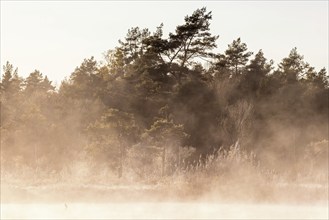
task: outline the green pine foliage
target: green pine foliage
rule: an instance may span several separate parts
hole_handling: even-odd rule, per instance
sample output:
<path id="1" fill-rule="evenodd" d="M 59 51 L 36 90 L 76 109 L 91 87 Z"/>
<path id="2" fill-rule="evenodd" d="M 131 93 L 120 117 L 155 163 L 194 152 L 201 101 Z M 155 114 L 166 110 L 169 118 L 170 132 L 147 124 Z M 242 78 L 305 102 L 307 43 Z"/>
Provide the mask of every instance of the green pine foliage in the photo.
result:
<path id="1" fill-rule="evenodd" d="M 212 51 L 217 47 L 218 36 L 211 34 L 210 30 L 211 12 L 207 12 L 206 8 L 202 8 L 185 17 L 184 22 L 166 37 L 162 34 L 163 23 L 153 33 L 148 30 L 137 27 L 129 29 L 127 35 L 116 48 L 109 50 L 105 55 L 105 62 L 96 61 L 93 57 L 84 60 L 57 89 L 47 77 L 37 70 L 24 79 L 18 75 L 18 69 L 8 62 L 3 67 L 3 74 L 0 85 L 1 97 L 1 171 L 5 172 L 25 168 L 31 169 L 36 176 L 46 172 L 61 175 L 69 170 L 73 163 L 82 161 L 89 164 L 89 169 L 100 170 L 108 169 L 110 173 L 119 178 L 131 176 L 144 179 L 150 177 L 159 178 L 202 169 L 197 167 L 211 166 L 203 170 L 211 170 L 213 166 L 220 166 L 219 171 L 224 173 L 232 163 L 227 162 L 231 156 L 227 154 L 232 151 L 231 146 L 238 145 L 244 156 L 253 153 L 252 160 L 247 156 L 248 165 L 259 163 L 270 170 L 295 173 L 311 170 L 302 168 L 301 161 L 308 163 L 314 171 L 319 163 L 322 168 L 328 158 L 319 152 L 328 152 L 328 144 L 316 144 L 328 138 L 328 91 L 329 87 L 328 74 L 324 68 L 318 71 L 305 61 L 295 48 L 274 68 L 272 60 L 268 61 L 261 49 L 253 56 L 241 39 L 234 40 L 223 54 L 216 54 Z M 218 158 L 226 158 L 221 163 Z M 215 162 L 209 162 L 210 156 Z"/>

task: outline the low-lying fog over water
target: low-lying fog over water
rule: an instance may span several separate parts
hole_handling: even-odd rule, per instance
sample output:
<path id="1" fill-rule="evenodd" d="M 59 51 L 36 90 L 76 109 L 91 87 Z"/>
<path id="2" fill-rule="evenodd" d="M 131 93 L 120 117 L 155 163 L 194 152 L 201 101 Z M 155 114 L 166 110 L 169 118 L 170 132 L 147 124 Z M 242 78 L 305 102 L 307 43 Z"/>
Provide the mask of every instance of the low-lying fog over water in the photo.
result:
<path id="1" fill-rule="evenodd" d="M 1 207 L 2 219 L 83 219 L 301 219 L 328 219 L 328 206 L 324 205 L 313 206 L 311 205 L 288 205 L 282 204 L 278 205 L 268 204 L 238 204 L 194 203 L 108 203 L 104 204 L 86 203 L 58 204 L 6 204 Z"/>
<path id="2" fill-rule="evenodd" d="M 118 185 L 120 186 L 85 185 L 81 186 L 75 185 L 65 185 L 42 187 L 29 187 L 25 189 L 2 189 L 1 219 L 329 219 L 328 196 L 328 188 L 318 185 L 289 186 L 283 185 L 277 187 L 269 186 L 264 190 L 260 185 L 258 190 L 250 188 L 243 190 L 226 188 L 223 192 L 216 191 L 200 194 L 193 198 L 189 195 L 194 193 L 175 189 L 171 189 L 175 186 L 162 188 L 146 185 L 142 187 Z M 261 197 L 257 198 L 258 191 L 262 191 Z M 237 190 L 236 194 L 230 190 Z"/>
<path id="3" fill-rule="evenodd" d="M 33 71 L 26 79 L 20 76 L 17 68 L 9 62 L 4 64 L 0 86 L 1 98 L 0 142 L 1 148 L 1 219 L 328 219 L 329 149 L 328 142 L 329 96 L 329 78 L 326 68 L 317 70 L 308 63 L 295 47 L 275 66 L 262 50 L 251 52 L 241 38 L 234 39 L 222 54 L 215 50 L 220 42 L 220 37 L 211 31 L 212 8 L 201 7 L 182 18 L 170 34 L 164 34 L 163 23 L 151 30 L 138 27 L 131 27 L 115 48 L 105 51 L 103 60 L 97 60 L 93 57 L 86 59 L 56 88 L 48 77 L 38 70 Z M 82 25 L 90 35 L 98 35 L 92 31 L 93 25 Z M 41 21 L 54 22 L 57 20 L 37 18 Z M 105 25 L 109 32 L 116 31 Z M 238 32 L 242 28 L 234 27 Z"/>

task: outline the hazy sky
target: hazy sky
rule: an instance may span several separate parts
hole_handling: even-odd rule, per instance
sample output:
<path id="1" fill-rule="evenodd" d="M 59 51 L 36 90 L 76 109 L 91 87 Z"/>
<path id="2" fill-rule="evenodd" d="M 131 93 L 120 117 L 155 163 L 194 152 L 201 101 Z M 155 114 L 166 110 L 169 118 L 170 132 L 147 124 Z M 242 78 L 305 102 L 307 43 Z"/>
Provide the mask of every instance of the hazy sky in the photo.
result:
<path id="1" fill-rule="evenodd" d="M 118 40 L 123 39 L 130 27 L 138 26 L 142 28 L 149 28 L 152 32 L 163 21 L 165 33 L 173 32 L 176 26 L 184 23 L 184 17 L 191 14 L 195 9 L 205 6 L 213 13 L 213 19 L 211 25 L 211 33 L 221 36 L 218 41 L 218 52 L 224 51 L 229 43 L 239 37 L 245 42 L 250 50 L 256 52 L 262 48 L 266 57 L 278 63 L 289 54 L 290 50 L 295 46 L 308 62 L 318 70 L 323 67 L 328 68 L 328 1 L 239 1 L 118 1 L 73 1 L 69 2 L 59 1 L 1 1 L 1 67 L 7 61 L 18 67 L 20 75 L 25 77 L 35 69 L 39 70 L 58 85 L 64 77 L 69 76 L 75 68 L 80 65 L 84 58 L 94 57 L 101 61 L 103 52 L 118 45 Z"/>

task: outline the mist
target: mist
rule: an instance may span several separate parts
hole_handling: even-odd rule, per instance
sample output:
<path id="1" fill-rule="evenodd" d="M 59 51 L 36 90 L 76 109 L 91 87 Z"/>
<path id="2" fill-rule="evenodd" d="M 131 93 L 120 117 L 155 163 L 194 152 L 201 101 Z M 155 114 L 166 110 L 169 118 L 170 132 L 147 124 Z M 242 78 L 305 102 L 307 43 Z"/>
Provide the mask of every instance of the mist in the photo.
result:
<path id="1" fill-rule="evenodd" d="M 325 69 L 315 70 L 294 47 L 276 68 L 271 60 L 267 60 L 261 49 L 255 55 L 240 38 L 234 40 L 223 54 L 212 53 L 217 46 L 218 36 L 210 33 L 211 12 L 203 8 L 195 11 L 168 36 L 163 36 L 161 24 L 154 32 L 137 27 L 129 29 L 126 37 L 120 41 L 117 47 L 106 52 L 103 60 L 85 59 L 56 89 L 47 76 L 35 69 L 26 79 L 20 76 L 17 69 L 9 61 L 4 65 L 1 87 L 1 218 L 127 218 L 131 219 L 142 218 L 270 218 L 303 218 L 307 219 L 328 218 L 328 183 L 329 179 L 328 162 L 328 75 Z"/>

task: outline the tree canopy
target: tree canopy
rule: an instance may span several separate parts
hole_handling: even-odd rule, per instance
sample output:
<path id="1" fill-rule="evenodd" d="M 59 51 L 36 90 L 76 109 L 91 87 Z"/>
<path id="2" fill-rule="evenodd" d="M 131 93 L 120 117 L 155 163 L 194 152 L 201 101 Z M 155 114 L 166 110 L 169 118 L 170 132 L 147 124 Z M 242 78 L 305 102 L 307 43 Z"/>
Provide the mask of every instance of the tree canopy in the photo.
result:
<path id="1" fill-rule="evenodd" d="M 125 172 L 124 166 L 130 155 L 144 157 L 157 158 L 159 149 L 175 150 L 194 149 L 184 160 L 191 162 L 202 159 L 222 148 L 227 149 L 238 142 L 247 150 L 257 152 L 261 160 L 269 166 L 275 167 L 277 161 L 284 163 L 290 160 L 288 154 L 293 148 L 301 158 L 305 148 L 311 143 L 328 138 L 328 93 L 329 85 L 328 74 L 325 68 L 318 71 L 305 61 L 294 47 L 276 68 L 271 60 L 267 59 L 262 49 L 254 55 L 240 38 L 233 41 L 222 54 L 216 52 L 218 36 L 211 33 L 210 26 L 212 15 L 206 8 L 200 8 L 185 17 L 184 22 L 180 24 L 165 38 L 162 23 L 153 32 L 146 28 L 132 27 L 116 47 L 107 51 L 102 62 L 92 58 L 85 59 L 57 89 L 47 77 L 37 69 L 25 78 L 18 76 L 18 69 L 8 62 L 3 67 L 3 74 L 0 85 L 1 97 L 1 142 L 4 166 L 13 167 L 16 160 L 30 167 L 46 166 L 58 170 L 77 157 L 87 157 L 95 161 L 102 161 L 112 169 L 118 170 L 119 176 L 123 176 Z M 169 151 L 159 155 L 162 160 L 162 175 L 166 174 L 165 167 L 169 167 Z M 266 155 L 269 151 L 278 160 L 272 161 Z M 172 160 L 181 162 L 181 157 Z M 284 138 L 286 134 L 294 138 Z"/>

